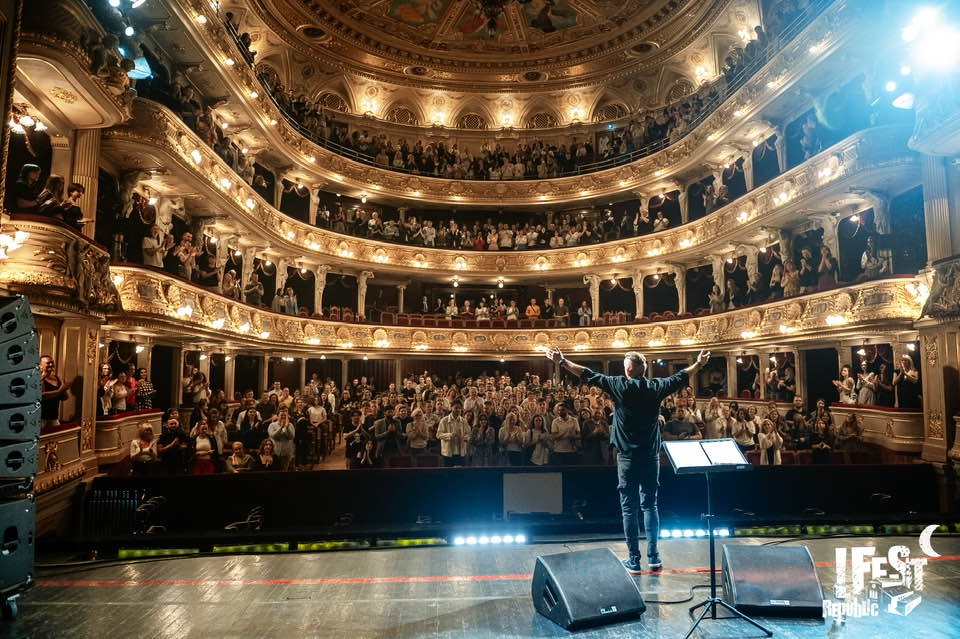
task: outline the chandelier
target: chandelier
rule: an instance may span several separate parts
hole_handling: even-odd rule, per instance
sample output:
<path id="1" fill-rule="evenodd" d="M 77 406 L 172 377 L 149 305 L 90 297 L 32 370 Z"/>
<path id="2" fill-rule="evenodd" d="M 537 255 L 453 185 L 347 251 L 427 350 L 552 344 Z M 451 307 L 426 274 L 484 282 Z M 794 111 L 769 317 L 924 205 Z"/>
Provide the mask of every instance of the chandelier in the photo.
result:
<path id="1" fill-rule="evenodd" d="M 472 0 L 478 13 L 483 15 L 487 19 L 486 28 L 489 37 L 495 37 L 497 30 L 497 18 L 502 15 L 506 6 L 514 2 L 522 5 L 530 3 L 533 0 Z"/>
<path id="2" fill-rule="evenodd" d="M 28 105 L 24 103 L 20 103 L 12 105 L 11 116 L 8 125 L 13 133 L 21 135 L 25 134 L 29 130 L 40 132 L 44 131 L 48 128 L 44 123 L 37 118 L 30 115 Z"/>

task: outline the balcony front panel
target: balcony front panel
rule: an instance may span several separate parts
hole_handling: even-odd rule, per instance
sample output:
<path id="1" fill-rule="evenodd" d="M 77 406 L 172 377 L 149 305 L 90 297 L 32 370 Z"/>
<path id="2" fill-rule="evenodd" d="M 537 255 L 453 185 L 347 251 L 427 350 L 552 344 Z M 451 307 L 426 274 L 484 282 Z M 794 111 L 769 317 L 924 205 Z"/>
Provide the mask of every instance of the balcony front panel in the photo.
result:
<path id="1" fill-rule="evenodd" d="M 555 343 L 570 351 L 600 353 L 635 348 L 660 352 L 705 348 L 719 348 L 749 341 L 751 347 L 855 336 L 866 330 L 894 331 L 910 330 L 924 299 L 917 293 L 919 282 L 916 278 L 897 278 L 873 281 L 853 286 L 705 316 L 651 323 L 561 328 L 495 328 L 469 320 L 446 326 L 401 326 L 366 323 L 345 323 L 282 314 L 246 305 L 156 271 L 126 266 L 110 268 L 118 285 L 123 312 L 109 315 L 110 326 L 134 332 L 162 333 L 196 341 L 280 352 L 372 354 L 470 355 L 499 357 L 532 355 Z"/>

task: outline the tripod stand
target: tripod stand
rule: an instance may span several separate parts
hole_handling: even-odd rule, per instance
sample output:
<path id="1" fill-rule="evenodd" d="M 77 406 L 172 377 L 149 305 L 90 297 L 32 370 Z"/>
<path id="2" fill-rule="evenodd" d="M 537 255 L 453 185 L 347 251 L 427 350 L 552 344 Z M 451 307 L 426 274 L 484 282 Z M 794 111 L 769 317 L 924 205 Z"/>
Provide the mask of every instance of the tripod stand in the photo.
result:
<path id="1" fill-rule="evenodd" d="M 713 620 L 717 620 L 717 608 L 721 607 L 733 614 L 733 617 L 721 617 L 721 619 L 743 619 L 765 633 L 769 637 L 773 636 L 773 632 L 748 616 L 737 610 L 717 596 L 715 544 L 715 535 L 713 523 L 714 518 L 711 501 L 711 467 L 702 468 L 706 479 L 707 511 L 703 516 L 707 523 L 708 536 L 710 547 L 709 553 L 710 559 L 710 597 L 690 608 L 688 612 L 692 615 L 694 611 L 702 607 L 702 611 L 684 638 L 688 639 L 709 613 Z"/>

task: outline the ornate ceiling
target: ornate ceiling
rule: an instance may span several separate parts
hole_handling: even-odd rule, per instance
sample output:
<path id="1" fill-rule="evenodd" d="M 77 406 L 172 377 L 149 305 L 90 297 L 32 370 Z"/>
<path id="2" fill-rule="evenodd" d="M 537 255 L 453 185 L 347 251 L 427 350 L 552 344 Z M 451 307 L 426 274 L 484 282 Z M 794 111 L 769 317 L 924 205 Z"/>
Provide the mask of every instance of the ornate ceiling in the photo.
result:
<path id="1" fill-rule="evenodd" d="M 724 54 L 760 21 L 756 0 L 530 0 L 526 2 L 508 0 L 492 32 L 477 0 L 241 0 L 235 4 L 241 31 L 250 31 L 260 60 L 277 68 L 290 84 L 314 95 L 319 85 L 333 86 L 342 81 L 344 93 L 365 82 L 389 84 L 415 90 L 444 91 L 450 96 L 513 93 L 540 94 L 555 100 L 559 92 L 612 86 L 627 96 L 621 100 L 630 108 L 661 101 L 680 78 L 689 82 L 716 76 Z"/>

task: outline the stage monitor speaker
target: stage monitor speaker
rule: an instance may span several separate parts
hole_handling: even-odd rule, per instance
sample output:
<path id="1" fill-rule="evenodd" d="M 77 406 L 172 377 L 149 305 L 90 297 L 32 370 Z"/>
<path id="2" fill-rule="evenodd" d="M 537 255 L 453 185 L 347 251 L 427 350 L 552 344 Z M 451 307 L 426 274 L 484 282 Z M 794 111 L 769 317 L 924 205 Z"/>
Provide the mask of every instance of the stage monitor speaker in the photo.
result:
<path id="1" fill-rule="evenodd" d="M 23 296 L 0 298 L 0 343 L 4 343 L 10 340 L 30 335 L 35 329 L 35 324 L 28 300 Z"/>
<path id="2" fill-rule="evenodd" d="M 766 546 L 728 544 L 723 546 L 722 559 L 722 579 L 724 600 L 745 614 L 763 616 L 823 617 L 823 596 L 815 565 L 809 549 L 805 546 L 772 545 Z"/>
<path id="3" fill-rule="evenodd" d="M 39 369 L 33 368 L 21 371 L 0 374 L 0 405 L 6 406 L 27 404 L 38 401 L 41 396 L 41 375 Z"/>
<path id="4" fill-rule="evenodd" d="M 29 584 L 32 580 L 34 564 L 35 505 L 32 499 L 19 499 L 19 500 L 0 503 L 0 592 L 19 584 Z"/>
<path id="5" fill-rule="evenodd" d="M 38 438 L 40 434 L 41 421 L 40 417 L 41 409 L 39 402 L 22 406 L 0 409 L 0 440 L 15 440 L 20 441 Z"/>
<path id="6" fill-rule="evenodd" d="M 532 596 L 535 609 L 550 620 L 568 630 L 611 623 L 625 619 L 637 617 L 645 611 L 646 607 L 635 581 L 626 571 L 617 557 L 608 547 L 588 550 L 547 555 L 537 557 L 532 583 Z"/>

